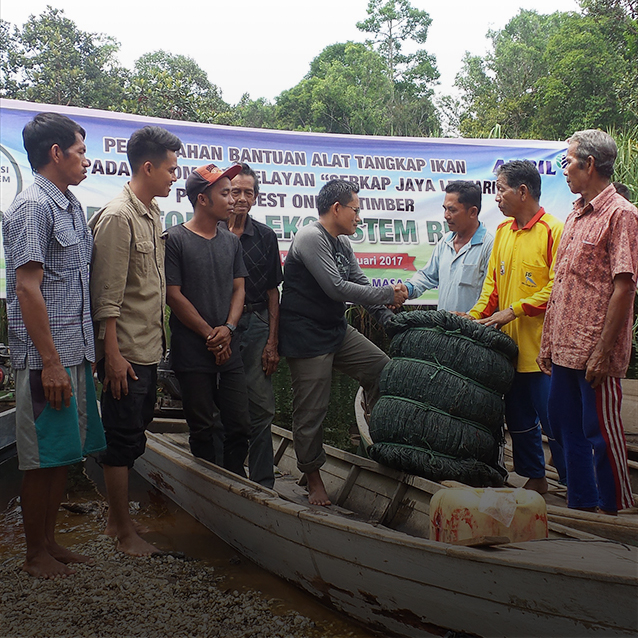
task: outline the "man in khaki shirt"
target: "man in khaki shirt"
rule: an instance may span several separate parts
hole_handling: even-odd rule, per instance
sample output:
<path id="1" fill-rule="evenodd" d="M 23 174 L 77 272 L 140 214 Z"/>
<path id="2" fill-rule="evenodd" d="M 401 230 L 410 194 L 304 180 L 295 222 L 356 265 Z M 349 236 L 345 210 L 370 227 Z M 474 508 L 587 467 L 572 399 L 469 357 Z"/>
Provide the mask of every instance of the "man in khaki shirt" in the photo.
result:
<path id="1" fill-rule="evenodd" d="M 91 298 L 93 319 L 95 323 L 98 375 L 103 384 L 102 414 L 108 447 L 100 459 L 104 471 L 109 507 L 106 534 L 117 537 L 119 550 L 131 555 L 149 555 L 158 550 L 140 537 L 129 514 L 128 495 L 128 474 L 136 459 L 144 453 L 146 439 L 144 430 L 152 420 L 156 394 L 157 366 L 165 348 L 164 319 L 165 293 L 164 248 L 159 208 L 154 198 L 168 196 L 172 185 L 176 180 L 177 155 L 182 143 L 176 136 L 159 127 L 147 126 L 133 133 L 126 149 L 133 176 L 121 193 L 88 222 L 94 233 L 94 247 L 91 270 Z"/>

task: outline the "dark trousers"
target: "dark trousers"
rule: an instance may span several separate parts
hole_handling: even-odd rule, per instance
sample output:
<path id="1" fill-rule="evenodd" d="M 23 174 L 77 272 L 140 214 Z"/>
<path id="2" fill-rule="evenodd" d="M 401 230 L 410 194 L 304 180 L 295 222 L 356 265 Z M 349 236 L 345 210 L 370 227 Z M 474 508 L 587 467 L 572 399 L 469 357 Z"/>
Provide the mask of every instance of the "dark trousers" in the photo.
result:
<path id="1" fill-rule="evenodd" d="M 128 386 L 128 394 L 122 394 L 121 399 L 115 399 L 109 389 L 103 391 L 101 397 L 101 413 L 108 448 L 99 456 L 100 464 L 116 467 L 133 467 L 134 461 L 144 453 L 146 442 L 145 430 L 153 419 L 156 399 L 157 365 L 142 365 L 131 363 L 138 379 L 134 380 L 129 376 L 127 380 Z M 103 383 L 105 375 L 104 358 L 97 363 L 98 378 Z"/>
<path id="2" fill-rule="evenodd" d="M 223 448 L 223 467 L 245 478 L 244 462 L 247 455 L 250 430 L 250 417 L 248 409 L 248 398 L 243 367 L 240 366 L 232 370 L 211 373 L 193 372 L 175 372 L 181 386 L 183 407 L 190 432 L 189 442 L 193 455 L 215 463 L 215 425 L 218 412 L 221 419 L 224 437 Z"/>

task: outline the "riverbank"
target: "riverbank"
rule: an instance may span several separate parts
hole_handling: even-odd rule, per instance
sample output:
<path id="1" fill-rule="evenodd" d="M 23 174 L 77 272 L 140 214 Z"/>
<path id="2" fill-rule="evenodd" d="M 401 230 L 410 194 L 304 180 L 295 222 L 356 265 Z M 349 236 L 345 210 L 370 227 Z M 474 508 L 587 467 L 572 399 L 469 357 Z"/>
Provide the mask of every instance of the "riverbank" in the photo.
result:
<path id="1" fill-rule="evenodd" d="M 100 534 L 105 524 L 106 504 L 102 496 L 101 471 L 91 460 L 71 471 L 65 503 L 58 513 L 58 540 L 64 545 L 94 557 L 95 565 L 76 565 L 76 574 L 66 579 L 50 581 L 31 578 L 21 570 L 25 548 L 20 506 L 14 497 L 20 489 L 16 458 L 1 465 L 0 514 L 0 628 L 1 638 L 80 638 L 141 637 L 156 638 L 217 637 L 221 638 L 260 637 L 311 638 L 369 638 L 372 634 L 328 609 L 290 584 L 266 572 L 245 559 L 133 472 L 131 476 L 131 506 L 136 521 L 150 530 L 143 536 L 167 555 L 150 558 L 133 558 L 116 551 L 114 540 Z"/>
<path id="2" fill-rule="evenodd" d="M 278 615 L 271 607 L 271 603 L 254 592 L 243 593 L 223 587 L 223 580 L 212 567 L 171 554 L 148 558 L 132 558 L 117 552 L 113 540 L 102 535 L 90 541 L 74 546 L 75 550 L 94 558 L 94 565 L 77 564 L 75 574 L 69 578 L 54 580 L 34 579 L 21 570 L 22 556 L 15 556 L 5 560 L 0 567 L 0 599 L 4 611 L 0 623 L 0 635 L 6 638 L 28 636 L 121 638 L 127 636 L 156 638 L 162 636 L 183 636 L 275 638 L 311 638 L 321 635 L 311 620 L 293 611 Z"/>

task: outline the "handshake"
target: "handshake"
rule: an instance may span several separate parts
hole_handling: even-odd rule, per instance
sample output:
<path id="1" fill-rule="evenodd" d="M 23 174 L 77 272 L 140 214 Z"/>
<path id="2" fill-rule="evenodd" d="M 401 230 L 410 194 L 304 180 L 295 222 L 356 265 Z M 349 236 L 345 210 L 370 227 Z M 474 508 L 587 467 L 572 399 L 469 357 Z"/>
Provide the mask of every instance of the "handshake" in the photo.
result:
<path id="1" fill-rule="evenodd" d="M 399 283 L 394 286 L 394 297 L 393 304 L 387 306 L 392 310 L 395 310 L 402 306 L 405 301 L 408 297 L 408 290 L 405 284 Z"/>

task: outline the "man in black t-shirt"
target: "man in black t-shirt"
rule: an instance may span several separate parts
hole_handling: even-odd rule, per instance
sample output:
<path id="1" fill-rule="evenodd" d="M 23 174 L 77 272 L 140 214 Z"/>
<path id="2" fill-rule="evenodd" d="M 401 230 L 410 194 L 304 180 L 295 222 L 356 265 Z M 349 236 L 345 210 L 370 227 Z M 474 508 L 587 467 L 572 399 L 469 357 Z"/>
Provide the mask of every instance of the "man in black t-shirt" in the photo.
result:
<path id="1" fill-rule="evenodd" d="M 228 218 L 235 206 L 231 192 L 231 180 L 242 168 L 237 165 L 223 170 L 212 164 L 196 169 L 189 176 L 186 183 L 187 194 L 194 208 L 193 219 L 166 231 L 166 260 L 167 301 L 171 309 L 171 362 L 181 386 L 184 411 L 190 430 L 190 445 L 193 455 L 215 462 L 214 425 L 218 410 L 224 430 L 224 467 L 245 477 L 244 462 L 248 449 L 250 422 L 245 375 L 239 351 L 239 338 L 233 338 L 244 304 L 244 278 L 246 274 L 239 238 L 218 226 L 218 222 Z"/>

